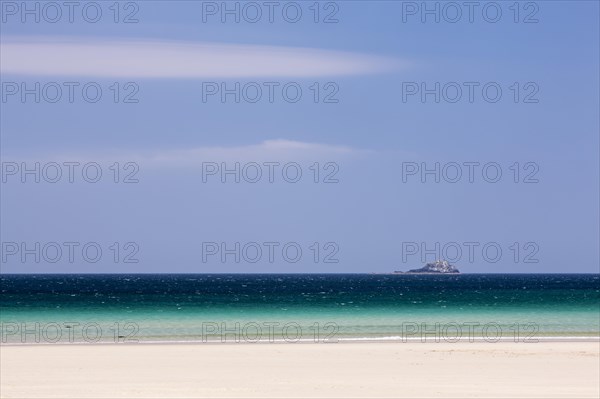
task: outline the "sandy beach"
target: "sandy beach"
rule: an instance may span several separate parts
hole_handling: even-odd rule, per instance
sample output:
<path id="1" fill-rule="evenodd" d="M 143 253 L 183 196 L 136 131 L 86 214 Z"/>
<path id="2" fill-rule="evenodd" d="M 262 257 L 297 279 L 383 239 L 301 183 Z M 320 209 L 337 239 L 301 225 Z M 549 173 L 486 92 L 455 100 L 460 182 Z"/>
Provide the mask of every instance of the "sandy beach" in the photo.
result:
<path id="1" fill-rule="evenodd" d="M 148 344 L 108 345 L 26 345 L 1 347 L 1 398 L 71 398 L 130 397 L 135 398 L 178 397 L 476 397 L 597 398 L 600 394 L 600 342 L 481 343 L 360 343 L 316 344 Z"/>

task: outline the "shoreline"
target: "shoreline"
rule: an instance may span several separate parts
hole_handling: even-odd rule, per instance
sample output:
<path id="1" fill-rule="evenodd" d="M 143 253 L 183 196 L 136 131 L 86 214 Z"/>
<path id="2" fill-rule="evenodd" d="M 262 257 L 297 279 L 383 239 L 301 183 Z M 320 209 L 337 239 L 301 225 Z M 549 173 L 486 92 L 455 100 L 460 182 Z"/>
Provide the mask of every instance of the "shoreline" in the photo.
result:
<path id="1" fill-rule="evenodd" d="M 54 343 L 46 342 L 28 342 L 24 343 L 14 342 L 0 343 L 0 347 L 43 346 L 112 346 L 167 345 L 266 345 L 274 344 L 279 345 L 287 344 L 292 345 L 300 344 L 305 345 L 309 344 L 324 345 L 347 344 L 439 344 L 443 345 L 448 344 L 474 344 L 478 343 L 495 344 L 502 343 L 531 344 L 561 342 L 566 343 L 576 343 L 583 342 L 585 343 L 596 342 L 600 344 L 600 336 L 541 336 L 527 339 L 501 338 L 497 340 L 487 340 L 482 337 L 464 338 L 454 341 L 449 341 L 441 339 L 438 341 L 431 337 L 427 338 L 424 342 L 421 338 L 392 338 L 388 337 L 378 338 L 367 337 L 363 338 L 359 337 L 355 338 L 340 338 L 336 341 L 320 341 L 316 342 L 312 339 L 303 339 L 293 342 L 279 339 L 271 341 L 267 340 L 261 340 L 256 342 L 242 341 L 237 342 L 233 339 L 229 339 L 224 342 L 219 340 L 174 340 L 126 342 L 115 342 L 111 341 L 101 342 L 85 342 L 81 341 L 69 342 L 58 342 Z"/>

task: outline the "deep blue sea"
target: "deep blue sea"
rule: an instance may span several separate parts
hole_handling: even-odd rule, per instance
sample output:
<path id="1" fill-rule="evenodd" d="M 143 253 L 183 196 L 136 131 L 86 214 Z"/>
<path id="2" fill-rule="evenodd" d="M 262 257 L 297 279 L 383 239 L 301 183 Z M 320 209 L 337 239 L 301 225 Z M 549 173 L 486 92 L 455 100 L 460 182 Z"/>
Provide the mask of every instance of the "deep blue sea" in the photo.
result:
<path id="1" fill-rule="evenodd" d="M 449 340 L 477 338 L 522 340 L 549 337 L 598 337 L 600 333 L 600 274 L 546 274 L 534 275 L 512 274 L 410 275 L 364 274 L 291 274 L 287 275 L 193 274 L 161 275 L 4 275 L 0 276 L 1 288 L 0 318 L 3 343 L 74 343 L 211 341 L 224 342 L 334 342 L 342 340 Z"/>

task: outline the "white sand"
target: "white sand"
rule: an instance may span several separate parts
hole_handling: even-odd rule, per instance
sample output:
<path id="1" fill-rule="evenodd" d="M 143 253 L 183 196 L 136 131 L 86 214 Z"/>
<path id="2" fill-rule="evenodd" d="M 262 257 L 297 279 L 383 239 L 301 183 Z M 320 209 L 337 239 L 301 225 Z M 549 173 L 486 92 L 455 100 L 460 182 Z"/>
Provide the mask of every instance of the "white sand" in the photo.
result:
<path id="1" fill-rule="evenodd" d="M 600 394 L 600 342 L 486 343 L 440 343 L 257 344 L 71 345 L 0 346 L 0 393 L 3 398 L 28 397 L 94 398 L 103 397 L 326 397 L 489 397 L 598 398 Z"/>

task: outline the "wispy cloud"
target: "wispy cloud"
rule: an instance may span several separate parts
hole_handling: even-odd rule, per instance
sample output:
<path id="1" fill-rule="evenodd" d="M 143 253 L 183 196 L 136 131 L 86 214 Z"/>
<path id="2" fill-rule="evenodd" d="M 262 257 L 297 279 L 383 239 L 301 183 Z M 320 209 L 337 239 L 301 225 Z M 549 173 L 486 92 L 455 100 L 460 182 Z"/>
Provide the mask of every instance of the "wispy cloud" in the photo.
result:
<path id="1" fill-rule="evenodd" d="M 350 158 L 369 154 L 370 150 L 362 150 L 345 146 L 287 140 L 282 139 L 264 141 L 261 143 L 241 146 L 223 147 L 201 147 L 179 150 L 169 150 L 152 153 L 138 154 L 137 160 L 141 162 L 173 165 L 194 164 L 209 161 L 253 161 L 257 162 L 272 161 L 289 161 L 335 159 Z"/>
<path id="2" fill-rule="evenodd" d="M 358 75 L 380 73 L 408 66 L 408 62 L 393 58 L 355 53 L 308 48 L 213 43 L 153 40 L 107 39 L 89 38 L 6 36 L 0 42 L 1 55 L 0 70 L 3 74 L 46 76 L 128 78 L 196 78 L 305 77 Z"/>
<path id="3" fill-rule="evenodd" d="M 62 162 L 67 161 L 112 163 L 116 161 L 129 162 L 136 162 L 147 167 L 189 167 L 199 166 L 204 162 L 245 162 L 334 161 L 338 161 L 363 158 L 375 152 L 371 150 L 359 149 L 347 146 L 298 141 L 282 139 L 273 139 L 254 144 L 235 146 L 206 146 L 178 149 L 141 150 L 137 151 L 128 150 L 88 152 L 90 151 L 62 153 L 29 154 L 24 157 L 17 154 L 5 154 L 4 158 L 13 161 L 47 161 Z"/>

